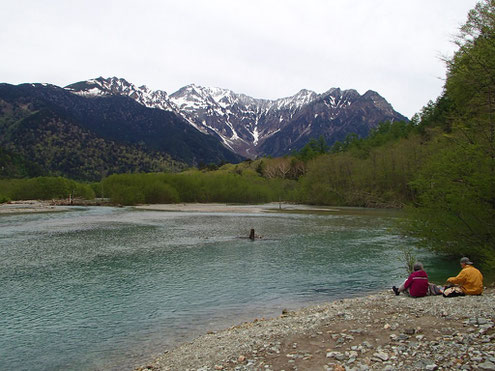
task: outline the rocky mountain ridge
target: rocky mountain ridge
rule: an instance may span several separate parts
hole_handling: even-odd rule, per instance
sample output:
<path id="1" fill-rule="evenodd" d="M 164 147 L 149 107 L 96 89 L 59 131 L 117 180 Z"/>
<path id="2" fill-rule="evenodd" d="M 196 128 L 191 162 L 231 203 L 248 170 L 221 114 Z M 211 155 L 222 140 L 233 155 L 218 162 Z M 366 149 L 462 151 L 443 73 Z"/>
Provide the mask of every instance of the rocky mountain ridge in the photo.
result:
<path id="1" fill-rule="evenodd" d="M 323 136 L 329 145 L 343 138 L 352 131 L 363 137 L 381 122 L 388 121 L 407 120 L 407 118 L 396 112 L 390 104 L 376 92 L 370 90 L 361 96 L 356 90 L 344 90 L 333 88 L 321 94 L 304 89 L 292 96 L 275 100 L 259 99 L 236 93 L 228 89 L 204 87 L 193 84 L 188 85 L 169 95 L 165 91 L 159 90 L 154 91 L 144 86 L 138 87 L 121 78 L 99 78 L 68 85 L 65 89 L 71 92 L 85 97 L 121 95 L 126 96 L 147 107 L 173 112 L 184 119 L 199 131 L 216 137 L 228 148 L 240 155 L 252 158 L 262 155 L 280 156 L 302 148 L 309 139 Z"/>

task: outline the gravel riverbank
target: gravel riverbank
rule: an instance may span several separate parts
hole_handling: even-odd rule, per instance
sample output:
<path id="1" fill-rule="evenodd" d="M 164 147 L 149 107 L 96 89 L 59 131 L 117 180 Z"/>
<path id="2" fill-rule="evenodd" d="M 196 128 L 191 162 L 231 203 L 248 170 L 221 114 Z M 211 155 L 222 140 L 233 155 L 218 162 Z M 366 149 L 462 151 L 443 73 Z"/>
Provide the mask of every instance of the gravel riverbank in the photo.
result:
<path id="1" fill-rule="evenodd" d="M 54 205 L 50 202 L 46 201 L 30 200 L 25 201 L 13 201 L 6 203 L 0 204 L 0 214 L 5 214 L 28 213 L 41 213 L 48 212 L 65 211 L 66 209 L 62 207 Z"/>
<path id="2" fill-rule="evenodd" d="M 285 312 L 274 319 L 259 319 L 249 323 L 244 323 L 222 331 L 209 333 L 165 353 L 154 361 L 136 370 L 193 370 L 197 371 L 218 370 L 449 370 L 495 370 L 495 291 L 492 287 L 482 295 L 451 298 L 436 297 L 412 298 L 394 295 L 391 290 L 364 297 L 345 299 L 292 312 Z"/>

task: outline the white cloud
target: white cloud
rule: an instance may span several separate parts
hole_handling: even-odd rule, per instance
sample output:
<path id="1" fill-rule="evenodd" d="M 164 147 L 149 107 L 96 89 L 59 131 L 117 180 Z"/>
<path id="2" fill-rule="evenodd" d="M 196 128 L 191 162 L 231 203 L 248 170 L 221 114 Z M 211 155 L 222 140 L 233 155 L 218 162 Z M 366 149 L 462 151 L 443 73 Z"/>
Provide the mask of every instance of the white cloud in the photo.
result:
<path id="1" fill-rule="evenodd" d="M 137 84 L 172 92 L 189 83 L 223 87 L 259 98 L 276 98 L 291 95 L 304 88 L 322 92 L 332 87 L 353 88 L 362 93 L 369 89 L 376 90 L 394 105 L 397 110 L 409 116 L 416 112 L 430 99 L 435 99 L 441 92 L 445 68 L 439 57 L 443 54 L 451 54 L 455 47 L 450 42 L 476 1 L 472 0 L 418 0 L 409 2 L 393 0 L 307 0 L 303 1 L 287 0 L 189 0 L 173 1 L 87 0 L 82 2 L 65 0 L 29 1 L 20 0 L 1 4 L 0 40 L 4 56 L 0 68 L 0 81 L 9 83 L 46 82 L 62 85 L 97 76 L 119 76 Z"/>

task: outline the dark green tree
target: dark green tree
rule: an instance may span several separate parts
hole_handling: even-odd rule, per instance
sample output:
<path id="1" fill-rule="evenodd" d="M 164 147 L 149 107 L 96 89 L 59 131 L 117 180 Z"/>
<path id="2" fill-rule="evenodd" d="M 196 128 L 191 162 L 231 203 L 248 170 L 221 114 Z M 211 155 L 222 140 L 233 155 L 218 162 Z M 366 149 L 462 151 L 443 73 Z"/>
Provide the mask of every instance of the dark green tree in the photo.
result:
<path id="1" fill-rule="evenodd" d="M 459 47 L 453 58 L 447 61 L 447 76 L 444 97 L 437 103 L 437 107 L 427 108 L 432 113 L 446 111 L 438 108 L 438 104 L 448 102 L 449 106 L 448 115 L 442 118 L 449 122 L 449 128 L 453 130 L 445 136 L 446 145 L 422 170 L 417 178 L 412 184 L 418 194 L 418 203 L 411 213 L 410 232 L 435 249 L 454 255 L 466 255 L 479 260 L 487 267 L 495 268 L 495 63 L 495 0 L 485 0 L 480 2 L 469 13 L 467 23 L 461 27 L 456 43 Z M 432 115 L 426 114 L 425 118 L 430 120 Z"/>
<path id="2" fill-rule="evenodd" d="M 301 160 L 306 161 L 310 160 L 320 155 L 327 153 L 329 149 L 329 147 L 324 137 L 322 135 L 317 139 L 311 138 L 307 144 L 298 152 L 294 154 L 297 158 Z"/>

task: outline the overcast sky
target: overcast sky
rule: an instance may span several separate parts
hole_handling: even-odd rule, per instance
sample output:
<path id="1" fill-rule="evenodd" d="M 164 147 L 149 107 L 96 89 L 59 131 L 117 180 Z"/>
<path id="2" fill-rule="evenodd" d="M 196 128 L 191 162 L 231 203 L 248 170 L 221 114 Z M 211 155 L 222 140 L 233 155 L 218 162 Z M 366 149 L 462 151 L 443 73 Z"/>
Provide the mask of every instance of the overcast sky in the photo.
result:
<path id="1" fill-rule="evenodd" d="M 0 42 L 2 53 L 0 65 L 0 81 L 15 84 L 26 82 L 43 82 L 63 86 L 79 81 L 97 77 L 121 77 L 139 86 L 143 85 L 171 93 L 188 84 L 227 88 L 257 98 L 275 99 L 292 95 L 304 88 L 321 93 L 333 87 L 357 90 L 362 94 L 371 88 L 381 94 L 400 112 L 409 117 L 420 110 L 430 99 L 435 99 L 442 91 L 445 66 L 440 57 L 452 55 L 455 48 L 451 42 L 458 29 L 465 21 L 469 10 L 476 4 L 475 0 L 197 0 L 83 0 L 0 0 Z"/>

